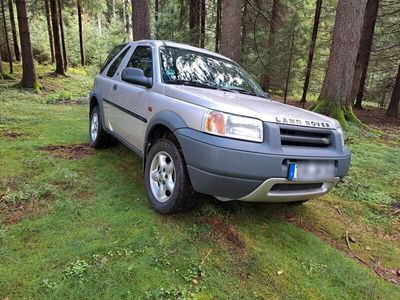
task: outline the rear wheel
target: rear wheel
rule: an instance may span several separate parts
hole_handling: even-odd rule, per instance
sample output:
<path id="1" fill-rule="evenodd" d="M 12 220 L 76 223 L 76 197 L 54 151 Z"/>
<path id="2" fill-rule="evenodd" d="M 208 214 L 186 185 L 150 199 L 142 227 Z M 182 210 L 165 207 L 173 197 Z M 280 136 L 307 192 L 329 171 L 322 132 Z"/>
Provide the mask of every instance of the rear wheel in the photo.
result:
<path id="1" fill-rule="evenodd" d="M 90 116 L 89 133 L 89 145 L 95 148 L 103 148 L 109 146 L 111 141 L 111 137 L 104 129 L 99 113 L 99 108 L 100 107 L 96 106 L 92 109 Z"/>
<path id="2" fill-rule="evenodd" d="M 185 162 L 181 153 L 175 143 L 167 139 L 161 139 L 152 146 L 146 158 L 145 171 L 145 182 L 146 190 L 149 201 L 155 210 L 160 213 L 165 214 L 173 213 L 191 208 L 193 191 L 187 171 Z"/>

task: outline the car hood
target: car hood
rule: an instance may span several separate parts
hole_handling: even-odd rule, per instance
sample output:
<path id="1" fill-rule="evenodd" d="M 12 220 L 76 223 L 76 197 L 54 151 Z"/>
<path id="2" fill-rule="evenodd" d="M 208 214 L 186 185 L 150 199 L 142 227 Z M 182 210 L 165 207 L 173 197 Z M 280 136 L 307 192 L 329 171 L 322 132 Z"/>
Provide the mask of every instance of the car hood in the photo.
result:
<path id="1" fill-rule="evenodd" d="M 340 126 L 336 120 L 323 115 L 280 103 L 276 101 L 259 97 L 231 92 L 186 86 L 179 85 L 164 85 L 164 94 L 169 97 L 188 102 L 214 110 L 245 116 L 256 118 L 266 122 L 270 122 L 310 127 L 329 128 L 336 128 Z"/>

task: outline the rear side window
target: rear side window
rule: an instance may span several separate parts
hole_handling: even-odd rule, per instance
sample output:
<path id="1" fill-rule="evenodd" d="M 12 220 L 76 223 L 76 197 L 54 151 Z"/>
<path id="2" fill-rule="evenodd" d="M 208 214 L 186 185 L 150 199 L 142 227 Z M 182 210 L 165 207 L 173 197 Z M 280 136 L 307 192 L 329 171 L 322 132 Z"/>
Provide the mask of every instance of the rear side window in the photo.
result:
<path id="1" fill-rule="evenodd" d="M 135 50 L 133 54 L 128 63 L 127 67 L 132 68 L 137 68 L 143 70 L 145 76 L 151 78 L 153 78 L 153 69 L 152 52 L 151 48 L 147 46 L 138 46 Z"/>
<path id="2" fill-rule="evenodd" d="M 100 73 L 102 73 L 108 65 L 113 59 L 126 45 L 127 44 L 123 44 L 116 46 L 109 54 L 107 58 L 103 64 L 100 70 Z"/>
<path id="3" fill-rule="evenodd" d="M 117 57 L 111 65 L 107 72 L 107 76 L 109 77 L 113 77 L 119 66 L 129 50 L 130 50 L 131 47 L 128 47 Z"/>

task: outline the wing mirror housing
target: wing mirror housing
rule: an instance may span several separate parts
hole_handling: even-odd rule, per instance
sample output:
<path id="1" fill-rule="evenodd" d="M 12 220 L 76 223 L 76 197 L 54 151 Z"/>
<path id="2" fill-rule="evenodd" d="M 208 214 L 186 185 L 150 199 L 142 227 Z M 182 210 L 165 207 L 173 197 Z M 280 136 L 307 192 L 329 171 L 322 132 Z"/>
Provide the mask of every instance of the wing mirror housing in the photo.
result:
<path id="1" fill-rule="evenodd" d="M 153 84 L 153 82 L 152 78 L 146 77 L 144 74 L 143 70 L 136 68 L 127 68 L 123 70 L 122 75 L 121 77 L 123 81 L 133 84 L 143 86 L 147 88 L 151 88 Z"/>

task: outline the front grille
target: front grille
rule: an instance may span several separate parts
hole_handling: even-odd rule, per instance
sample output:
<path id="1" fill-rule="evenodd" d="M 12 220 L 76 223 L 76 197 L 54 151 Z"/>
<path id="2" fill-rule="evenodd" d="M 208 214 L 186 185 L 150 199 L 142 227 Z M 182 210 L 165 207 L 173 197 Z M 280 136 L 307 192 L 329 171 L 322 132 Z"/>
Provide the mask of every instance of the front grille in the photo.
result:
<path id="1" fill-rule="evenodd" d="M 331 132 L 327 130 L 312 129 L 308 129 L 280 127 L 281 141 L 281 145 L 286 146 L 311 147 L 326 148 L 330 146 L 332 142 Z"/>
<path id="2" fill-rule="evenodd" d="M 321 188 L 323 184 L 321 183 L 309 183 L 305 184 L 275 184 L 271 189 L 271 191 L 302 191 L 306 190 L 319 189 Z"/>

